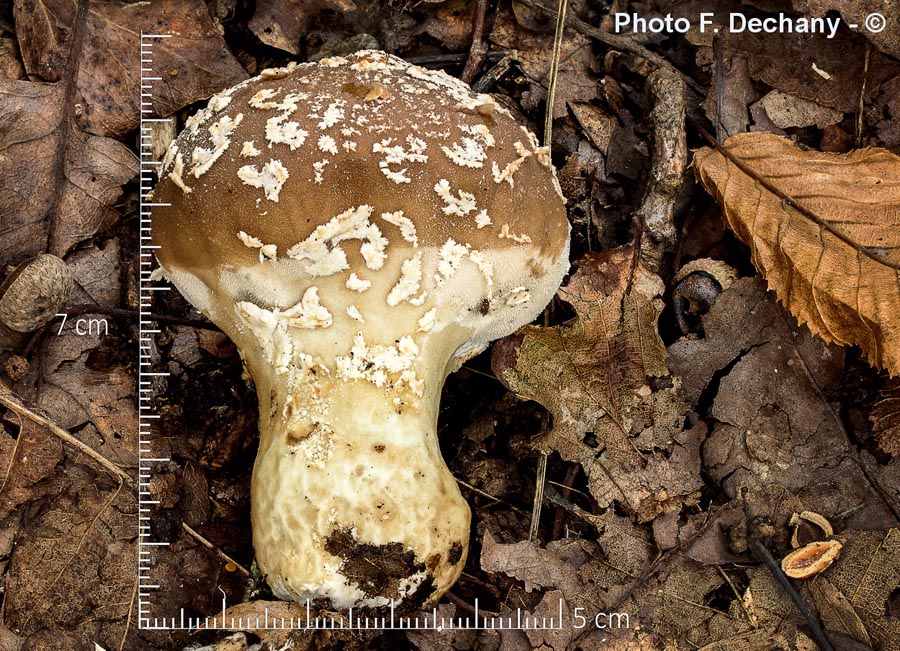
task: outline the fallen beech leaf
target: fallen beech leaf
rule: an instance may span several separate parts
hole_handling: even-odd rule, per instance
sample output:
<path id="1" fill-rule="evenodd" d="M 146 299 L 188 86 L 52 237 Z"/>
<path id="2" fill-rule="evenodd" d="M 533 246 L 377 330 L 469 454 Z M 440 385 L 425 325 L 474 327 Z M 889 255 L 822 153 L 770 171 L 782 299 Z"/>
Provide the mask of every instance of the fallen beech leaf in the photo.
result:
<path id="1" fill-rule="evenodd" d="M 136 174 L 138 166 L 135 157 L 123 144 L 111 139 L 88 135 L 75 126 L 65 102 L 66 90 L 62 83 L 50 84 L 0 80 L 0 175 L 0 264 L 8 264 L 47 251 L 61 257 L 77 243 L 93 236 L 116 218 L 117 212 L 111 205 L 121 192 L 121 186 Z"/>
<path id="2" fill-rule="evenodd" d="M 718 200 L 730 228 L 751 247 L 754 264 L 766 278 L 769 285 L 797 319 L 828 342 L 860 346 L 871 364 L 900 375 L 900 223 L 900 157 L 885 150 L 868 148 L 844 154 L 803 151 L 784 138 L 761 132 L 740 134 L 727 139 L 724 146 L 755 173 L 819 219 L 820 223 L 796 210 L 715 149 L 705 148 L 695 154 L 695 164 L 704 187 Z"/>
<path id="3" fill-rule="evenodd" d="M 137 127 L 140 114 L 140 56 L 138 37 L 139 33 L 172 34 L 171 38 L 152 40 L 153 69 L 164 79 L 153 88 L 152 107 L 156 114 L 166 116 L 185 106 L 245 79 L 248 75 L 229 51 L 222 36 L 216 30 L 205 4 L 196 0 L 167 0 L 163 2 L 112 2 L 92 4 L 86 20 L 77 83 L 83 102 L 79 123 L 86 131 L 99 135 L 122 136 Z M 69 0 L 16 0 L 14 7 L 17 32 L 27 72 L 46 81 L 56 81 L 65 68 L 69 54 L 77 3 Z"/>
<path id="4" fill-rule="evenodd" d="M 677 388 L 679 380 L 668 375 L 665 348 L 657 332 L 662 282 L 641 265 L 633 265 L 633 250 L 625 248 L 585 257 L 569 284 L 560 290 L 560 296 L 574 307 L 578 317 L 569 325 L 549 328 L 526 327 L 495 348 L 495 372 L 522 396 L 538 401 L 554 415 L 554 427 L 540 447 L 558 451 L 565 459 L 579 462 L 588 476 L 589 488 L 602 509 L 616 500 L 645 522 L 661 513 L 677 510 L 683 502 L 693 500 L 702 486 L 698 448 L 706 431 L 702 427 L 681 431 L 687 407 L 681 400 Z M 518 347 L 518 354 L 509 355 L 508 347 Z"/>

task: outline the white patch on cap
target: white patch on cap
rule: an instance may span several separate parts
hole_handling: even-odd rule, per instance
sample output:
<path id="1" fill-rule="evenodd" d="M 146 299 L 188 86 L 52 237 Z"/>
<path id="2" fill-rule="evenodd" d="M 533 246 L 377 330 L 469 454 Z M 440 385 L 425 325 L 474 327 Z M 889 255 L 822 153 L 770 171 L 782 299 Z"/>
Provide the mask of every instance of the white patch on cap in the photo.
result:
<path id="1" fill-rule="evenodd" d="M 491 224 L 492 222 L 486 210 L 481 210 L 475 217 L 476 227 L 479 229 L 483 228 Z"/>
<path id="2" fill-rule="evenodd" d="M 312 165 L 314 172 L 314 181 L 317 185 L 323 183 L 324 179 L 323 173 L 325 169 L 329 163 L 329 159 L 324 159 L 314 163 Z"/>
<path id="3" fill-rule="evenodd" d="M 360 293 L 367 291 L 372 285 L 372 281 L 360 279 L 355 273 L 351 272 L 345 283 L 346 287 L 351 290 Z"/>
<path id="4" fill-rule="evenodd" d="M 267 120 L 265 130 L 266 139 L 269 143 L 270 149 L 273 144 L 287 144 L 290 148 L 293 151 L 302 146 L 305 142 L 308 132 L 300 127 L 299 123 L 293 121 L 285 122 L 288 118 L 288 114 L 282 114 Z"/>
<path id="5" fill-rule="evenodd" d="M 377 226 L 369 221 L 373 208 L 368 205 L 361 205 L 334 217 L 326 223 L 320 225 L 304 240 L 291 247 L 287 252 L 288 257 L 298 260 L 310 260 L 312 264 L 306 268 L 306 272 L 314 276 L 325 276 L 347 269 L 349 265 L 344 251 L 338 246 L 342 241 L 354 239 L 363 241 L 360 250 L 368 268 L 375 270 L 380 269 L 386 258 L 385 249 L 388 243 Z"/>
<path id="6" fill-rule="evenodd" d="M 312 286 L 307 289 L 299 302 L 281 313 L 282 317 L 287 319 L 288 326 L 306 329 L 326 328 L 332 324 L 333 320 L 331 313 L 319 301 L 317 286 Z"/>
<path id="7" fill-rule="evenodd" d="M 492 162 L 492 173 L 494 181 L 499 184 L 505 181 L 509 183 L 510 187 L 514 187 L 514 181 L 513 176 L 527 158 L 533 155 L 521 142 L 517 141 L 514 146 L 519 157 L 507 164 L 501 172 L 496 162 Z"/>
<path id="8" fill-rule="evenodd" d="M 208 128 L 211 138 L 212 149 L 197 147 L 192 153 L 192 162 L 194 166 L 191 171 L 195 178 L 201 177 L 224 152 L 230 144 L 230 136 L 241 122 L 244 114 L 239 113 L 233 118 L 225 115 Z"/>
<path id="9" fill-rule="evenodd" d="M 420 252 L 414 256 L 404 261 L 401 265 L 400 277 L 389 293 L 386 300 L 389 306 L 393 307 L 404 301 L 411 299 L 419 290 L 423 274 L 422 269 L 422 253 Z"/>
<path id="10" fill-rule="evenodd" d="M 509 225 L 507 224 L 503 224 L 498 234 L 498 238 L 503 239 L 509 239 L 515 242 L 523 244 L 532 242 L 531 237 L 526 234 L 517 235 L 510 232 Z"/>
<path id="11" fill-rule="evenodd" d="M 285 77 L 296 69 L 300 65 L 296 62 L 290 61 L 286 67 L 273 68 L 269 68 L 262 70 L 258 78 L 265 79 L 276 79 Z"/>
<path id="12" fill-rule="evenodd" d="M 231 97 L 230 89 L 212 96 L 208 104 L 208 109 L 215 112 L 219 112 L 225 108 L 230 104 L 232 97 Z"/>
<path id="13" fill-rule="evenodd" d="M 327 67 L 339 67 L 346 64 L 349 61 L 345 58 L 340 56 L 334 56 L 332 57 L 327 57 L 322 59 L 318 62 L 320 66 Z"/>
<path id="14" fill-rule="evenodd" d="M 253 140 L 249 141 L 244 141 L 240 154 L 241 157 L 254 157 L 258 156 L 261 152 L 255 147 Z"/>
<path id="15" fill-rule="evenodd" d="M 259 91 L 251 97 L 248 103 L 251 107 L 263 110 L 268 110 L 277 108 L 279 102 L 273 102 L 267 101 L 279 93 L 281 89 L 266 88 Z"/>
<path id="16" fill-rule="evenodd" d="M 167 176 L 180 188 L 181 188 L 184 194 L 188 194 L 192 192 L 192 189 L 186 185 L 182 177 L 184 170 L 184 165 L 182 153 L 178 153 L 175 157 L 174 166 Z"/>
<path id="17" fill-rule="evenodd" d="M 343 100 L 337 100 L 329 105 L 322 116 L 320 121 L 317 125 L 319 129 L 324 129 L 329 128 L 344 119 L 345 115 L 343 107 L 345 103 Z M 309 117 L 316 118 L 320 117 L 316 114 L 310 114 Z"/>
<path id="18" fill-rule="evenodd" d="M 361 314 L 355 305 L 352 304 L 347 306 L 346 311 L 347 315 L 351 318 L 361 323 L 365 322 Z"/>
<path id="19" fill-rule="evenodd" d="M 316 143 L 319 150 L 326 153 L 337 154 L 338 150 L 337 145 L 333 137 L 326 135 L 321 135 Z"/>
<path id="20" fill-rule="evenodd" d="M 424 163 L 428 161 L 428 156 L 423 153 L 427 147 L 426 142 L 410 134 L 406 138 L 407 149 L 400 145 L 392 145 L 394 138 L 388 138 L 373 144 L 372 153 L 381 153 L 385 156 L 379 163 L 379 167 L 385 176 L 396 183 L 410 183 L 411 179 L 406 175 L 407 169 L 395 170 L 390 169 L 389 165 L 395 164 L 399 165 L 405 162 L 419 162 Z"/>
<path id="21" fill-rule="evenodd" d="M 412 244 L 414 248 L 418 247 L 418 239 L 415 225 L 409 218 L 405 217 L 403 211 L 398 211 L 381 213 L 380 217 L 385 221 L 399 227 L 402 238 L 406 241 Z"/>
<path id="22" fill-rule="evenodd" d="M 444 213 L 449 215 L 464 216 L 476 209 L 476 203 L 475 196 L 468 192 L 462 190 L 458 191 L 458 197 L 453 196 L 449 182 L 445 179 L 441 179 L 434 187 L 435 191 L 446 204 L 442 209 Z"/>
<path id="23" fill-rule="evenodd" d="M 272 159 L 260 169 L 253 165 L 242 166 L 237 172 L 237 176 L 245 184 L 257 188 L 262 188 L 267 199 L 274 202 L 278 202 L 280 192 L 289 175 L 288 171 L 279 160 Z"/>
<path id="24" fill-rule="evenodd" d="M 259 258 L 260 263 L 268 260 L 277 261 L 277 245 L 271 244 L 265 244 L 258 238 L 249 235 L 243 231 L 239 231 L 238 237 L 244 245 L 250 248 L 256 248 L 260 249 Z"/>
<path id="25" fill-rule="evenodd" d="M 469 135 L 462 138 L 460 142 L 454 142 L 451 147 L 441 146 L 442 150 L 452 162 L 460 166 L 472 168 L 481 168 L 487 156 L 485 149 L 494 146 L 495 140 L 486 125 L 482 124 L 471 125 L 462 124 L 457 127 Z"/>
<path id="26" fill-rule="evenodd" d="M 461 264 L 463 257 L 468 253 L 469 249 L 468 245 L 459 244 L 450 237 L 442 246 L 439 251 L 439 260 L 437 268 L 438 273 L 434 275 L 435 282 L 442 284 L 455 274 Z"/>

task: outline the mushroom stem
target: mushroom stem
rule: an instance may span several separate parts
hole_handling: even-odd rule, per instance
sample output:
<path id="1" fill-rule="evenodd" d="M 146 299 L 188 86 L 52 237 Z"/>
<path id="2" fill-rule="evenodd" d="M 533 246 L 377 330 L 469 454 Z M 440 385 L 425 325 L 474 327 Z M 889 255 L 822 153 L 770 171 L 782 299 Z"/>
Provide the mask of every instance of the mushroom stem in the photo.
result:
<path id="1" fill-rule="evenodd" d="M 387 605 L 392 599 L 414 606 L 435 600 L 453 584 L 463 569 L 468 544 L 470 511 L 441 455 L 435 426 L 446 364 L 415 365 L 424 386 L 417 408 L 392 401 L 385 388 L 364 380 L 343 381 L 325 370 L 326 365 L 308 361 L 277 375 L 269 364 L 252 364 L 248 357 L 248 365 L 256 381 L 260 407 L 260 446 L 254 469 L 251 491 L 253 536 L 257 560 L 276 596 L 297 601 L 327 597 L 335 607 Z"/>

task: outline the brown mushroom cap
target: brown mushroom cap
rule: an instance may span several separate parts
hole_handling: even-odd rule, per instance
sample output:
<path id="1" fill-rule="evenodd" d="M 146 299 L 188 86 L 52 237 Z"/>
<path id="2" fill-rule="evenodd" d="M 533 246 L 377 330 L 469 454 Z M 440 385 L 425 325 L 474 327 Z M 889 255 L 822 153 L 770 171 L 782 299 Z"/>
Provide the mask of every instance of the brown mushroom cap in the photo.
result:
<path id="1" fill-rule="evenodd" d="M 382 214 L 401 215 L 413 223 L 416 248 L 438 250 L 451 240 L 475 252 L 523 252 L 526 277 L 558 275 L 559 260 L 566 256 L 569 227 L 547 149 L 538 147 L 533 135 L 490 98 L 441 72 L 428 71 L 381 52 L 363 51 L 351 56 L 268 71 L 213 98 L 208 108 L 191 120 L 168 154 L 154 200 L 172 205 L 154 212 L 153 239 L 164 244 L 157 256 L 166 270 L 190 270 L 212 287 L 221 265 L 237 268 L 259 265 L 260 251 L 239 238 L 240 231 L 275 250 L 278 261 L 285 260 L 288 251 L 334 217 L 363 206 L 372 207 L 368 220 L 387 241 L 388 259 L 406 259 L 414 244 Z M 365 280 L 375 276 L 360 255 L 360 241 L 341 243 L 350 267 L 341 272 L 343 281 L 352 270 Z M 264 305 L 293 299 L 297 296 L 272 298 L 269 288 L 240 287 L 233 290 Z M 506 300 L 504 293 L 529 282 L 519 282 L 470 299 L 472 304 Z M 308 258 L 292 267 L 299 278 L 312 263 Z"/>

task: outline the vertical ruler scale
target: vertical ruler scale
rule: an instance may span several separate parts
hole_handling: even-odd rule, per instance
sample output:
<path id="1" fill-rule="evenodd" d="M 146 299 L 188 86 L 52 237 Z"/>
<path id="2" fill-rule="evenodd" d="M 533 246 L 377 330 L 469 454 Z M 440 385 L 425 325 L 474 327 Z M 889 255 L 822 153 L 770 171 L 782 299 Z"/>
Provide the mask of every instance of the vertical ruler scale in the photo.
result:
<path id="1" fill-rule="evenodd" d="M 150 317 L 153 292 L 169 288 L 153 286 L 152 273 L 155 247 L 151 241 L 152 209 L 155 204 L 147 197 L 152 188 L 154 174 L 158 172 L 162 162 L 155 159 L 152 145 L 153 123 L 169 122 L 175 118 L 153 118 L 152 100 L 154 87 L 163 80 L 155 71 L 153 65 L 154 47 L 172 36 L 165 34 L 142 34 L 140 40 L 140 167 L 139 214 L 140 299 L 138 396 L 139 406 L 138 547 L 138 628 L 148 628 L 151 624 L 152 593 L 160 585 L 151 575 L 154 554 L 160 546 L 167 546 L 167 542 L 154 540 L 150 524 L 154 501 L 149 490 L 153 464 L 168 461 L 154 451 L 153 440 L 154 428 L 159 416 L 153 413 L 151 402 L 154 382 L 169 374 L 153 370 L 154 335 L 159 332 L 158 325 Z"/>

